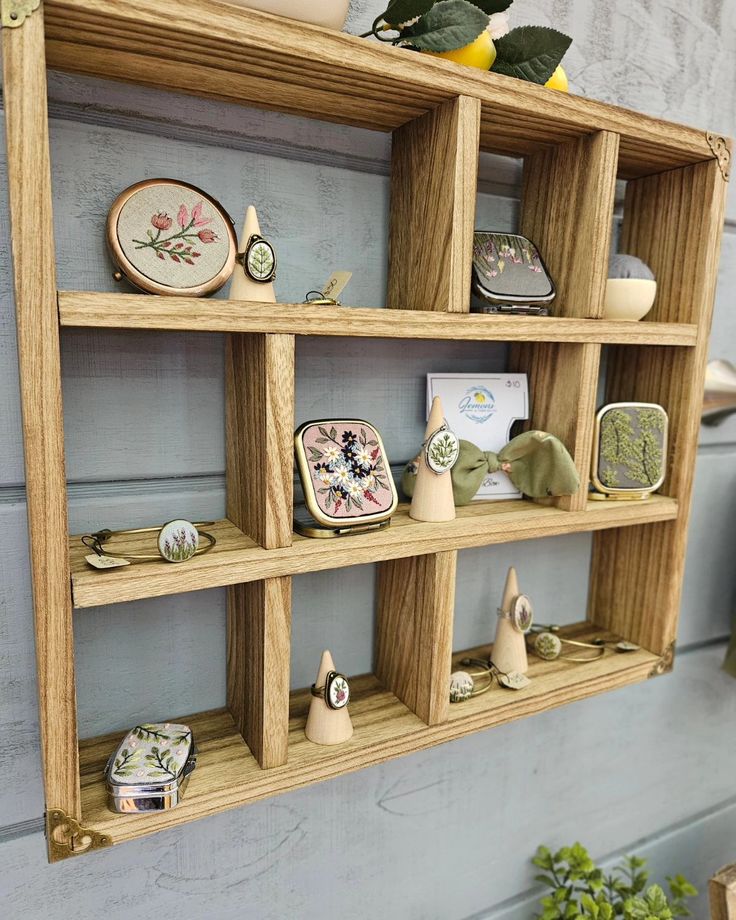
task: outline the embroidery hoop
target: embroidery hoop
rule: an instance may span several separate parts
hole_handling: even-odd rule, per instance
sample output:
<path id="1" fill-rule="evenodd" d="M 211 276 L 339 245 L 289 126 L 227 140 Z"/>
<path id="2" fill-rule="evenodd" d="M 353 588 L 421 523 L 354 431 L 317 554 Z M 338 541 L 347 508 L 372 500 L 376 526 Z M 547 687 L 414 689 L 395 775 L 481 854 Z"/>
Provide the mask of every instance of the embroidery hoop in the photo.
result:
<path id="1" fill-rule="evenodd" d="M 204 296 L 214 293 L 224 285 L 233 273 L 237 252 L 237 238 L 232 220 L 227 212 L 216 200 L 196 186 L 175 179 L 158 178 L 140 181 L 121 192 L 111 207 L 108 214 L 106 230 L 107 245 L 116 268 L 113 277 L 119 281 L 124 277 L 133 285 L 146 293 L 173 296 Z M 217 273 L 205 282 L 193 286 L 174 287 L 158 282 L 140 270 L 125 253 L 121 244 L 118 232 L 118 226 L 122 210 L 138 193 L 157 186 L 177 187 L 202 199 L 216 212 L 226 229 L 228 253 L 224 263 Z"/>

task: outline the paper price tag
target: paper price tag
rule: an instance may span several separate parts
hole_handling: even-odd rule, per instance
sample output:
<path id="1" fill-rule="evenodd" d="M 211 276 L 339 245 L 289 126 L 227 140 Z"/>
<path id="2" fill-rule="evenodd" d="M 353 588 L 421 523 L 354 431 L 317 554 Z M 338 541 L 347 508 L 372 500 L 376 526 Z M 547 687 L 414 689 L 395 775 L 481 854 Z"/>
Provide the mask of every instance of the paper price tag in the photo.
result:
<path id="1" fill-rule="evenodd" d="M 122 558 L 103 555 L 99 556 L 95 554 L 91 554 L 84 557 L 88 564 L 98 569 L 107 569 L 130 565 L 130 561 Z"/>
<path id="2" fill-rule="evenodd" d="M 336 300 L 347 285 L 352 277 L 352 272 L 346 271 L 336 271 L 330 277 L 322 290 L 324 297 Z"/>

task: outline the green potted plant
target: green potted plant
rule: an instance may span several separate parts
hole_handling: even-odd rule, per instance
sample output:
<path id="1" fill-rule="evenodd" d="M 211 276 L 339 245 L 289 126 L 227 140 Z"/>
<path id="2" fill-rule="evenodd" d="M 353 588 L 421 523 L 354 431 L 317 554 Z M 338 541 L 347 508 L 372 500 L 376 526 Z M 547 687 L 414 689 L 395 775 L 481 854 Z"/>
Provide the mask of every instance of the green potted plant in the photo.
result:
<path id="1" fill-rule="evenodd" d="M 450 60 L 462 64 L 567 91 L 568 83 L 561 62 L 573 39 L 554 29 L 538 26 L 522 26 L 510 30 L 507 13 L 514 0 L 390 0 L 386 10 L 376 18 L 371 28 L 363 37 L 373 36 L 378 40 Z"/>
<path id="2" fill-rule="evenodd" d="M 645 869 L 646 859 L 629 855 L 607 875 L 594 862 L 580 842 L 554 852 L 540 845 L 532 862 L 543 871 L 534 878 L 551 890 L 540 899 L 541 912 L 535 915 L 536 920 L 576 920 L 581 917 L 596 920 L 611 920 L 620 916 L 624 920 L 665 920 L 690 915 L 685 899 L 697 896 L 697 889 L 680 874 L 666 878 L 669 889 L 669 895 L 657 884 L 647 885 L 650 873 Z"/>

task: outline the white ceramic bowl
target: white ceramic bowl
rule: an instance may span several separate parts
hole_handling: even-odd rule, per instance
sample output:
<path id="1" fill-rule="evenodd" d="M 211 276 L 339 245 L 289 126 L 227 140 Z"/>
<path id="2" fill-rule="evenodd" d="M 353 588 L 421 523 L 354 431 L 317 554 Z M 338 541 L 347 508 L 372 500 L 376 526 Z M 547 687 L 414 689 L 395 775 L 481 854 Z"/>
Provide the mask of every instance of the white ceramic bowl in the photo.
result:
<path id="1" fill-rule="evenodd" d="M 647 279 L 620 278 L 616 279 L 608 279 L 607 283 L 603 314 L 603 319 L 637 321 L 643 318 L 652 308 L 656 295 L 657 285 L 656 281 Z"/>
<path id="2" fill-rule="evenodd" d="M 274 14 L 296 20 L 310 23 L 330 29 L 341 30 L 345 22 L 351 0 L 227 0 L 229 3 Z"/>

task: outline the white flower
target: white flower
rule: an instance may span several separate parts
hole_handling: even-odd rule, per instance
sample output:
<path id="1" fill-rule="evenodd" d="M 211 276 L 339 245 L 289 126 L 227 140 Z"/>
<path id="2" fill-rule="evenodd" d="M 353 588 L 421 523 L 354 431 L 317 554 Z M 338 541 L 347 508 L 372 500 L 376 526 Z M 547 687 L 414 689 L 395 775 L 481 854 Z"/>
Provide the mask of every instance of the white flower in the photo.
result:
<path id="1" fill-rule="evenodd" d="M 355 452 L 355 460 L 359 463 L 364 467 L 369 467 L 371 463 L 371 455 L 367 448 L 361 446 L 360 449 Z"/>
<path id="2" fill-rule="evenodd" d="M 506 35 L 510 31 L 509 20 L 509 16 L 508 12 L 498 12 L 490 15 L 487 30 L 490 34 L 492 39 L 496 40 Z"/>
<path id="3" fill-rule="evenodd" d="M 328 470 L 323 469 L 319 471 L 318 477 L 321 482 L 325 484 L 331 484 L 333 477 Z"/>
<path id="4" fill-rule="evenodd" d="M 375 483 L 375 478 L 373 474 L 368 475 L 360 479 L 360 485 L 362 489 L 367 490 L 372 489 Z"/>
<path id="5" fill-rule="evenodd" d="M 340 457 L 341 453 L 340 448 L 336 445 L 330 445 L 325 448 L 324 453 L 324 459 L 328 462 L 332 462 L 336 460 Z"/>
<path id="6" fill-rule="evenodd" d="M 357 481 L 353 479 L 347 483 L 346 489 L 347 489 L 349 495 L 352 496 L 360 495 L 362 493 L 362 489 Z"/>
<path id="7" fill-rule="evenodd" d="M 333 480 L 333 484 L 338 485 L 344 485 L 352 480 L 352 475 L 346 466 L 343 466 L 335 470 L 335 474 Z"/>

